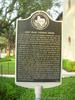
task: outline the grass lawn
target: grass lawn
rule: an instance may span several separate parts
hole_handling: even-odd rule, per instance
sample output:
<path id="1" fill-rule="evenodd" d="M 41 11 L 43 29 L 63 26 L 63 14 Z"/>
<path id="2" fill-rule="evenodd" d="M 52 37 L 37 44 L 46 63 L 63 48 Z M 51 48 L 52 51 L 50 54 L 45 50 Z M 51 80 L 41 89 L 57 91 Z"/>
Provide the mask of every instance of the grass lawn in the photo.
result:
<path id="1" fill-rule="evenodd" d="M 15 72 L 15 58 L 13 57 L 6 57 L 1 59 L 0 60 L 0 75 L 1 73 L 4 74 L 14 74 Z"/>
<path id="2" fill-rule="evenodd" d="M 15 85 L 14 80 L 13 78 L 0 78 L 0 100 L 35 100 L 34 90 L 33 89 L 29 89 L 21 87 Z M 63 78 L 62 83 L 62 85 L 58 86 L 53 88 L 43 89 L 42 94 L 42 100 L 75 100 L 75 77 L 70 77 L 68 78 Z"/>

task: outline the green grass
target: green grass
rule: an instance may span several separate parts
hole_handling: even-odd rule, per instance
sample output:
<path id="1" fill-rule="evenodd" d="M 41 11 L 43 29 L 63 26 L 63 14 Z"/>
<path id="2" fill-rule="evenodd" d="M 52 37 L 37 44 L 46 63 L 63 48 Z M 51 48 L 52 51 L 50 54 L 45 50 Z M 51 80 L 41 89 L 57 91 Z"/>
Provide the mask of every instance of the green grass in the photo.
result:
<path id="1" fill-rule="evenodd" d="M 29 89 L 21 87 L 15 85 L 14 80 L 15 79 L 9 78 L 0 78 L 0 100 L 35 100 L 34 90 L 33 89 Z M 59 86 L 53 88 L 43 89 L 42 94 L 42 100 L 75 100 L 75 77 L 71 77 L 69 78 L 65 78 L 62 80 L 62 84 Z M 58 99 L 53 99 L 56 97 Z"/>
<path id="2" fill-rule="evenodd" d="M 4 74 L 14 74 L 15 72 L 15 57 L 11 56 L 9 57 L 1 58 L 0 61 L 0 75 L 1 73 Z"/>
<path id="3" fill-rule="evenodd" d="M 67 59 L 63 60 L 63 69 L 64 69 L 70 72 L 71 71 L 75 71 L 75 61 L 65 60 Z"/>

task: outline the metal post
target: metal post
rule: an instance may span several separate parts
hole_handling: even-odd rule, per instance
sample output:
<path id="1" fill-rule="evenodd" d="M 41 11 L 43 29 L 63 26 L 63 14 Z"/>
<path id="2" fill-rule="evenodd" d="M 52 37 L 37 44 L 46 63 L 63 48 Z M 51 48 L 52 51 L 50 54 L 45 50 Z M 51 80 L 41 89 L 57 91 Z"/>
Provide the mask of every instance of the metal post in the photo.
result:
<path id="1" fill-rule="evenodd" d="M 8 76 L 9 74 L 9 61 L 8 63 Z"/>
<path id="2" fill-rule="evenodd" d="M 42 86 L 36 86 L 35 89 L 35 100 L 41 100 L 42 90 Z"/>
<path id="3" fill-rule="evenodd" d="M 3 73 L 3 67 L 1 63 L 1 76 Z"/>

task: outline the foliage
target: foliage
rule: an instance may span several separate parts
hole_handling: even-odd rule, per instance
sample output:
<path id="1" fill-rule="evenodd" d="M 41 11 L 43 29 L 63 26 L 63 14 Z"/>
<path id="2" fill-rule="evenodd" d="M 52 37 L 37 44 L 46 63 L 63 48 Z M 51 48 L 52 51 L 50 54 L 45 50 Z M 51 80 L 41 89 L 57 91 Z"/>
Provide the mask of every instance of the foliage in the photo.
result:
<path id="1" fill-rule="evenodd" d="M 6 78 L 0 78 L 0 97 L 1 99 L 0 100 L 29 100 L 32 98 L 29 98 L 34 96 L 33 89 L 28 89 L 16 86 L 14 82 L 14 79 Z M 33 98 L 32 100 L 34 100 Z"/>
<path id="2" fill-rule="evenodd" d="M 0 78 L 0 100 L 35 100 L 34 90 L 33 89 L 29 89 L 17 86 L 16 86 L 14 82 L 15 82 L 13 78 L 12 79 L 10 78 Z M 65 78 L 62 80 L 62 84 L 59 86 L 53 88 L 43 89 L 42 94 L 42 100 L 75 100 L 75 93 L 74 95 L 75 91 L 75 77 L 71 77 L 69 78 Z M 53 99 L 55 96 L 57 99 Z M 61 99 L 58 99 L 59 97 Z"/>
<path id="3" fill-rule="evenodd" d="M 1 13 L 0 20 L 0 33 L 7 33 L 8 30 L 11 30 L 11 26 L 14 25 L 11 23 L 13 23 L 15 16 L 13 19 L 12 16 L 13 11 L 14 13 L 15 8 L 15 4 L 17 0 L 10 0 L 8 3 L 8 0 L 1 0 L 0 4 L 1 2 L 1 7 L 0 8 L 1 12 L 0 15 Z M 14 31 L 14 30 L 13 29 L 13 31 Z"/>
<path id="4" fill-rule="evenodd" d="M 75 61 L 72 61 L 65 59 L 63 61 L 63 68 L 68 71 L 75 71 Z"/>
<path id="5" fill-rule="evenodd" d="M 3 36 L 8 39 L 7 48 L 7 53 L 9 57 L 10 53 L 10 48 L 13 49 L 11 48 L 15 48 L 15 32 L 16 24 L 16 20 L 21 17 L 24 18 L 28 17 L 31 13 L 37 10 L 44 10 L 46 11 L 48 7 L 50 8 L 52 4 L 52 0 L 8 0 L 10 1 L 6 0 L 1 0 L 0 15 L 1 15 L 0 18 L 0 35 Z"/>
<path id="6" fill-rule="evenodd" d="M 1 32 L 3 33 L 7 31 L 7 27 L 10 31 L 11 29 L 8 27 L 14 26 L 15 29 L 15 27 L 16 19 L 21 17 L 24 18 L 28 17 L 31 13 L 37 10 L 44 10 L 45 11 L 52 6 L 52 0 L 10 0 L 8 4 L 8 0 L 1 0 L 0 15 L 1 13 L 0 20 L 1 18 L 0 23 L 0 28 L 1 26 L 0 31 Z M 12 18 L 12 14 L 13 15 L 15 16 L 13 16 Z M 12 23 L 15 22 L 14 24 Z M 17 14 L 15 15 L 14 14 Z M 14 32 L 14 29 L 13 30 Z"/>
<path id="7" fill-rule="evenodd" d="M 21 17 L 24 18 L 29 17 L 31 14 L 32 13 L 37 10 L 44 10 L 45 11 L 49 8 L 51 8 L 52 4 L 52 0 L 18 0 L 19 2 L 19 8 L 18 12 L 19 14 L 22 13 Z"/>
<path id="8" fill-rule="evenodd" d="M 7 40 L 7 53 L 8 51 L 10 56 L 10 48 L 15 48 L 15 29 L 16 25 L 15 27 L 16 23 L 15 25 L 16 21 L 16 20 L 18 17 L 16 11 L 17 13 L 17 4 L 16 6 L 17 0 L 8 0 L 10 1 L 6 0 L 1 0 L 0 4 L 1 2 L 0 12 L 0 16 L 1 14 L 0 19 L 0 35 L 6 38 Z M 15 17 L 14 15 L 13 17 L 14 13 L 16 13 Z"/>
<path id="9" fill-rule="evenodd" d="M 0 49 L 1 49 L 7 46 L 7 39 L 6 38 L 1 36 L 0 39 Z"/>

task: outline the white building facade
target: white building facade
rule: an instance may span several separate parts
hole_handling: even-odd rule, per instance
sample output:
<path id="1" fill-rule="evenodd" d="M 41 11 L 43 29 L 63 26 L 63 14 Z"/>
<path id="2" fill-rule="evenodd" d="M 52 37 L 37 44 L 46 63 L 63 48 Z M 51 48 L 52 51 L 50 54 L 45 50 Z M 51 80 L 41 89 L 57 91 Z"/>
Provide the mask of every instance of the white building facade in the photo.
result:
<path id="1" fill-rule="evenodd" d="M 63 52 L 62 53 L 63 59 L 68 59 L 74 61 L 75 61 L 75 0 L 64 0 L 64 7 L 63 20 L 63 36 L 62 34 L 63 39 L 61 40 L 63 40 L 62 45 L 63 43 L 62 50 Z"/>

